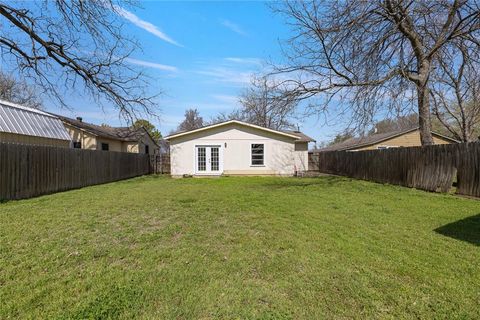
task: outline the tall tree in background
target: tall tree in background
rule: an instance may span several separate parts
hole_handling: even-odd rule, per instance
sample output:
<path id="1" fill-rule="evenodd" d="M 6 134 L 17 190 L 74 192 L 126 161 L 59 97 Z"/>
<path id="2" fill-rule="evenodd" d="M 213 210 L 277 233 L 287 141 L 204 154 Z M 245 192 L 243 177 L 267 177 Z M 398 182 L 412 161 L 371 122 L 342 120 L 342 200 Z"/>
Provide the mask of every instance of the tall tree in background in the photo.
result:
<path id="1" fill-rule="evenodd" d="M 478 52 L 480 47 L 480 16 L 479 3 L 475 1 L 449 1 L 445 0 L 429 1 L 403 1 L 399 0 L 369 1 L 362 0 L 340 1 L 285 1 L 273 9 L 285 15 L 294 32 L 285 49 L 287 63 L 276 68 L 276 72 L 288 78 L 283 83 L 288 89 L 285 94 L 292 95 L 298 99 L 306 99 L 316 96 L 321 97 L 322 101 L 315 104 L 315 112 L 327 111 L 331 101 L 335 98 L 348 106 L 347 112 L 363 125 L 372 121 L 379 110 L 397 110 L 407 108 L 413 101 L 409 100 L 413 89 L 419 118 L 419 123 L 422 145 L 428 145 L 433 143 L 431 132 L 430 94 L 432 75 L 440 57 L 446 48 L 454 48 L 456 42 L 461 41 L 473 52 Z"/>
<path id="2" fill-rule="evenodd" d="M 133 123 L 133 127 L 136 128 L 144 128 L 156 142 L 162 137 L 161 133 L 152 123 L 147 120 L 143 119 L 138 119 Z"/>
<path id="3" fill-rule="evenodd" d="M 229 113 L 222 113 L 213 118 L 211 122 L 216 123 L 231 120 L 238 120 L 276 130 L 291 129 L 295 127 L 292 119 L 295 119 L 298 102 L 294 97 L 288 95 L 282 96 L 278 86 L 266 77 L 253 77 L 250 86 L 242 92 L 239 98 L 240 107 Z"/>
<path id="4" fill-rule="evenodd" d="M 405 116 L 400 116 L 396 118 L 387 118 L 379 121 L 375 123 L 374 127 L 368 133 L 368 135 L 377 134 L 387 133 L 391 132 L 396 131 L 411 129 L 418 126 L 418 114 L 410 114 Z"/>
<path id="5" fill-rule="evenodd" d="M 187 131 L 196 129 L 200 128 L 204 126 L 203 118 L 200 115 L 197 109 L 189 109 L 185 111 L 185 118 L 182 123 L 178 126 L 177 131 Z"/>
<path id="6" fill-rule="evenodd" d="M 24 82 L 18 80 L 0 71 L 0 99 L 15 103 L 32 108 L 41 109 L 42 103 L 41 99 L 38 94 L 36 90 L 31 86 Z"/>
<path id="7" fill-rule="evenodd" d="M 65 106 L 64 101 L 65 92 L 84 91 L 102 107 L 106 102 L 117 109 L 123 117 L 130 119 L 135 118 L 138 113 L 154 113 L 154 96 L 147 93 L 148 79 L 142 72 L 135 69 L 129 63 L 129 57 L 138 47 L 137 43 L 126 36 L 126 32 L 123 26 L 123 17 L 131 13 L 121 6 L 133 7 L 129 2 L 76 0 L 44 1 L 0 2 L 0 23 L 2 30 L 0 34 L 0 49 L 3 68 L 33 82 L 44 94 Z"/>
<path id="8" fill-rule="evenodd" d="M 456 139 L 463 142 L 468 142 L 477 140 L 480 134 L 480 55 L 475 52 L 471 52 L 463 43 L 459 43 L 457 49 L 459 50 L 446 50 L 439 61 L 438 71 L 435 74 L 435 85 L 432 86 L 432 111 L 439 123 Z"/>
<path id="9" fill-rule="evenodd" d="M 329 146 L 344 142 L 345 141 L 355 137 L 354 133 L 350 131 L 345 131 L 347 132 L 340 133 L 335 136 L 334 139 L 326 144 Z"/>
<path id="10" fill-rule="evenodd" d="M 241 107 L 238 111 L 245 122 L 276 130 L 293 128 L 292 118 L 294 117 L 298 101 L 293 96 L 289 95 L 284 96 L 277 93 L 278 87 L 266 78 L 266 77 L 252 78 L 251 86 L 242 93 L 239 100 Z"/>

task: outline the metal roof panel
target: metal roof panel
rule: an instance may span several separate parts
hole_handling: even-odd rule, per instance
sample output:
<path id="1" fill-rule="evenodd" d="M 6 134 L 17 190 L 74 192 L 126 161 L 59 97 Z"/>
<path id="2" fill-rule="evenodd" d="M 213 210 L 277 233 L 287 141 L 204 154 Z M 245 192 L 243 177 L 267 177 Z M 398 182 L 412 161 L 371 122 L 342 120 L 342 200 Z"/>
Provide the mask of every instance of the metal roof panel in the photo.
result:
<path id="1" fill-rule="evenodd" d="M 0 101 L 0 131 L 17 134 L 64 140 L 71 140 L 70 136 L 59 118 L 51 115 L 44 112 L 2 101 Z"/>

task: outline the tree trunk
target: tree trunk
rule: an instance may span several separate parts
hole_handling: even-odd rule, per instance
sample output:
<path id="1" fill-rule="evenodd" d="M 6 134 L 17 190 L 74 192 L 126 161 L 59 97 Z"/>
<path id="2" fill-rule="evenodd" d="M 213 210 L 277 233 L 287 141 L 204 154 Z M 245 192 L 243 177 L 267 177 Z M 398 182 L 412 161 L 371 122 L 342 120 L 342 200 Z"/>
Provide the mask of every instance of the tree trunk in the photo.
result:
<path id="1" fill-rule="evenodd" d="M 427 83 L 428 82 L 424 82 L 417 85 L 418 106 L 419 122 L 420 138 L 422 146 L 434 144 L 433 137 L 431 131 L 431 115 L 430 110 L 429 89 Z"/>

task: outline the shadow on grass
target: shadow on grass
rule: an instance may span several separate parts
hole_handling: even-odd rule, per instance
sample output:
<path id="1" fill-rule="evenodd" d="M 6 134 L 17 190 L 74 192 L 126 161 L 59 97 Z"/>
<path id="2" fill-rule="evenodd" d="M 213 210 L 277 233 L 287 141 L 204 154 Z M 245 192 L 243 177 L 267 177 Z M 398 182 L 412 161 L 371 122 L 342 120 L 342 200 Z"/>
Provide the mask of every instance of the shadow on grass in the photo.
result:
<path id="1" fill-rule="evenodd" d="M 443 235 L 459 240 L 465 241 L 480 247 L 480 214 L 478 214 L 473 216 L 447 224 L 434 230 L 436 232 Z"/>

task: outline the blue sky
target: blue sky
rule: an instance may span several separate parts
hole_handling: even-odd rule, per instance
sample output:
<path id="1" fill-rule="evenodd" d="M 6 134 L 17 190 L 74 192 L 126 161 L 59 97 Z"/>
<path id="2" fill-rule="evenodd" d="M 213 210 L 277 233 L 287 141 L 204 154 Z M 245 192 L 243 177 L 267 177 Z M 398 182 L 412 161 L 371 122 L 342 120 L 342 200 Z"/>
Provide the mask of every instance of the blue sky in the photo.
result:
<path id="1" fill-rule="evenodd" d="M 165 94 L 159 99 L 160 111 L 160 120 L 151 119 L 165 136 L 182 121 L 185 110 L 189 108 L 197 108 L 206 121 L 220 112 L 227 112 L 237 107 L 237 97 L 248 84 L 252 74 L 261 72 L 266 61 L 282 61 L 280 42 L 290 37 L 289 29 L 280 16 L 273 14 L 264 2 L 140 2 L 141 7 L 133 11 L 125 11 L 123 15 L 127 24 L 126 30 L 138 39 L 144 51 L 131 57 L 130 63 L 145 69 L 152 78 L 151 87 L 152 92 L 162 90 Z M 122 124 L 116 113 L 109 110 L 103 112 L 87 101 L 75 97 L 71 102 L 74 111 L 56 109 L 47 105 L 47 109 L 70 116 L 82 116 L 85 121 L 118 125 Z M 301 130 L 320 141 L 330 140 L 336 132 L 340 131 L 341 127 L 327 126 L 322 121 L 312 118 L 298 123 Z"/>

